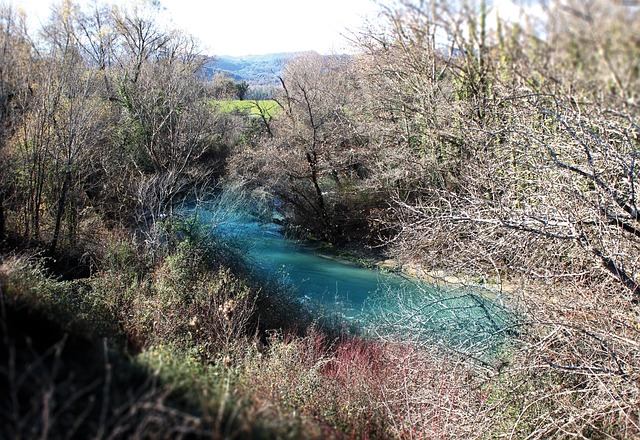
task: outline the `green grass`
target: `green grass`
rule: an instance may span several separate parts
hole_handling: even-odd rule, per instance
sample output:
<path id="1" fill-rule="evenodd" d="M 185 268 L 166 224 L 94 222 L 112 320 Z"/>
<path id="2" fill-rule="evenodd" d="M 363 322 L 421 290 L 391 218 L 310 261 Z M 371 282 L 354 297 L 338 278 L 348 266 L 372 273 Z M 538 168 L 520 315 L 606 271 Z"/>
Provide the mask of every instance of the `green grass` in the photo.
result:
<path id="1" fill-rule="evenodd" d="M 223 113 L 245 113 L 250 116 L 259 117 L 262 115 L 269 119 L 277 115 L 280 110 L 279 106 L 275 100 L 222 100 L 215 103 L 220 111 Z"/>

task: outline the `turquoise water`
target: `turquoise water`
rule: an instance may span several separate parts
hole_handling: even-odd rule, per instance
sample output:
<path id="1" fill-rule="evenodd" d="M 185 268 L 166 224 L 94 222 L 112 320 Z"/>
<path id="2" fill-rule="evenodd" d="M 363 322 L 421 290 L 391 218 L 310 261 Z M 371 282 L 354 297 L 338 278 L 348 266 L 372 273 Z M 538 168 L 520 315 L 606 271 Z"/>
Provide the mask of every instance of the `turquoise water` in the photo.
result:
<path id="1" fill-rule="evenodd" d="M 313 247 L 285 238 L 281 225 L 261 221 L 256 217 L 238 212 L 210 210 L 197 209 L 198 221 L 210 226 L 216 235 L 236 243 L 241 243 L 244 257 L 258 273 L 279 279 L 303 303 L 315 310 L 339 315 L 350 321 L 375 322 L 376 327 L 396 334 L 401 333 L 425 339 L 446 339 L 448 343 L 466 347 L 475 347 L 486 352 L 488 346 L 499 344 L 509 323 L 510 315 L 500 304 L 480 291 L 469 288 L 443 289 L 419 281 L 406 279 L 401 276 L 355 265 Z"/>
<path id="2" fill-rule="evenodd" d="M 348 318 L 357 318 L 370 302 L 382 289 L 407 284 L 406 280 L 399 276 L 361 267 L 296 241 L 285 238 L 282 227 L 274 223 L 265 223 L 252 216 L 233 216 L 217 221 L 210 212 L 200 211 L 199 215 L 203 222 L 212 224 L 219 234 L 241 243 L 245 258 L 249 261 L 251 267 L 258 271 L 278 279 L 291 288 L 302 302 L 322 306 L 334 311 L 339 310 Z"/>

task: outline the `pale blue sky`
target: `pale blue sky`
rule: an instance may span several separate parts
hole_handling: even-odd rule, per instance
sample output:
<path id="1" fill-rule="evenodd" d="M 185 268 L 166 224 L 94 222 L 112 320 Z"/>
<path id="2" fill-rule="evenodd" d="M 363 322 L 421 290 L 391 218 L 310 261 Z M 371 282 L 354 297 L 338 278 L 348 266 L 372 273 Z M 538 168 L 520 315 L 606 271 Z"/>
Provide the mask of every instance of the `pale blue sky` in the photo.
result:
<path id="1" fill-rule="evenodd" d="M 244 55 L 313 50 L 323 53 L 344 53 L 350 51 L 344 35 L 361 27 L 367 17 L 374 21 L 380 8 L 374 0 L 160 0 L 175 27 L 183 29 L 198 37 L 210 54 L 239 56 Z M 11 3 L 25 9 L 33 24 L 47 20 L 51 7 L 60 0 L 0 0 L 0 2 Z M 499 11 L 502 18 L 518 19 L 520 7 L 513 5 L 515 0 L 493 0 L 494 11 Z M 130 4 L 149 0 L 73 0 L 80 4 L 104 3 L 113 4 Z M 528 12 L 535 12 L 538 7 L 530 6 Z M 520 0 L 515 3 L 531 3 Z"/>
<path id="2" fill-rule="evenodd" d="M 372 0 L 159 0 L 177 27 L 186 30 L 200 39 L 210 52 L 217 55 L 242 55 L 311 50 L 315 50 L 322 53 L 337 52 L 344 52 L 345 42 L 341 35 L 345 33 L 347 28 L 354 29 L 360 26 L 367 15 L 374 15 L 378 8 Z M 24 8 L 30 17 L 45 20 L 51 7 L 58 0 L 3 0 Z M 131 0 L 106 0 L 106 2 L 119 4 L 131 2 Z M 78 0 L 80 4 L 91 3 L 92 0 Z"/>

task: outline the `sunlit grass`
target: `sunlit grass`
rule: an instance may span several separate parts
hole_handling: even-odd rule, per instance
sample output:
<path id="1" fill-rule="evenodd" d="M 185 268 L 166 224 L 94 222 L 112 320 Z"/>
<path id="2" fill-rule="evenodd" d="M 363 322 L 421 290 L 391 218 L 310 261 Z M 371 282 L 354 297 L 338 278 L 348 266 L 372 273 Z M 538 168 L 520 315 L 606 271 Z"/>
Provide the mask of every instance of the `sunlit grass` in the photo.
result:
<path id="1" fill-rule="evenodd" d="M 245 113 L 250 116 L 271 118 L 277 115 L 281 109 L 275 100 L 221 100 L 214 103 L 222 113 Z"/>

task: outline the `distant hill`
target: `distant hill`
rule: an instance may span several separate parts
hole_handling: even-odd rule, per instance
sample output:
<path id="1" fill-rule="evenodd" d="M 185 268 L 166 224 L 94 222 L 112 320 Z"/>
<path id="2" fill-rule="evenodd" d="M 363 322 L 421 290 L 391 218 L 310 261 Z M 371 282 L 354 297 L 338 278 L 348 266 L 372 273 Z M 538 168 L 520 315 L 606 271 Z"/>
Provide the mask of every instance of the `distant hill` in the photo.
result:
<path id="1" fill-rule="evenodd" d="M 216 73 L 224 73 L 228 75 L 236 81 L 247 81 L 250 85 L 257 86 L 273 86 L 278 84 L 278 76 L 282 74 L 283 67 L 289 60 L 300 53 L 277 53 L 275 54 L 241 56 L 243 57 L 218 56 L 204 66 L 204 70 L 207 77 L 211 77 Z"/>

